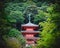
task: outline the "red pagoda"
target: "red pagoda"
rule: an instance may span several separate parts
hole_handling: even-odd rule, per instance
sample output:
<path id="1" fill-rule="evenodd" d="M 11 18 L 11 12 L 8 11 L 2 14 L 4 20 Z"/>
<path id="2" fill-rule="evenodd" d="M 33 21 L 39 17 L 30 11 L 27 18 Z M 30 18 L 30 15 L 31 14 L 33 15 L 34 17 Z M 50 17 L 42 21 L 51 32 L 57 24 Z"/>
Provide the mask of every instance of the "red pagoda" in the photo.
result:
<path id="1" fill-rule="evenodd" d="M 34 24 L 30 22 L 30 14 L 29 17 L 29 22 L 27 24 L 23 24 L 21 25 L 22 31 L 21 30 L 22 34 L 26 40 L 26 46 L 33 45 L 35 45 L 38 38 L 39 31 L 35 31 L 38 29 L 38 25 Z"/>

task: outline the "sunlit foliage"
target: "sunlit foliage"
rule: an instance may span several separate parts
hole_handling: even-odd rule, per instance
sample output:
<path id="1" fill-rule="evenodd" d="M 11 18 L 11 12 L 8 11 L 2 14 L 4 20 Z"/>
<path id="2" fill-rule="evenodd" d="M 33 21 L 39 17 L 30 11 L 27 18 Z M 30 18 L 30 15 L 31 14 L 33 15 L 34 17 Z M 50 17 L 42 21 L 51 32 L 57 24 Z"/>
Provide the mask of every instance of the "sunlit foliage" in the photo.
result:
<path id="1" fill-rule="evenodd" d="M 37 42 L 38 44 L 37 48 L 60 48 L 59 43 L 60 45 L 60 40 L 59 42 L 60 38 L 60 32 L 59 28 L 60 30 L 59 26 L 60 27 L 59 23 L 60 25 L 59 21 L 60 23 L 59 17 L 60 19 L 59 14 L 60 16 L 58 9 L 55 8 L 59 8 L 59 6 L 58 4 L 53 4 L 55 5 L 51 5 L 51 6 L 47 8 L 48 13 L 50 14 L 49 18 L 46 18 L 48 19 L 44 22 L 40 23 L 40 24 L 42 27 L 42 32 L 40 34 L 40 40 Z M 56 7 L 57 5 L 58 7 Z M 56 11 L 57 11 L 57 12 L 56 13 Z"/>

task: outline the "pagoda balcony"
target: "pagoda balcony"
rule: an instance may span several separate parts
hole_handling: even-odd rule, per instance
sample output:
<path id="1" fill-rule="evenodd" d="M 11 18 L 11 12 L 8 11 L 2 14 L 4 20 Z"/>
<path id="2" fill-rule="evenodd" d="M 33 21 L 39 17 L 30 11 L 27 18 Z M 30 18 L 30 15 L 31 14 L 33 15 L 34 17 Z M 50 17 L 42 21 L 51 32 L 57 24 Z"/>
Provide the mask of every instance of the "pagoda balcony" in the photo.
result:
<path id="1" fill-rule="evenodd" d="M 34 33 L 32 34 L 36 33 L 36 34 L 40 32 L 41 31 L 20 31 L 23 33 L 28 33 L 29 35 L 29 33 L 31 34 Z"/>

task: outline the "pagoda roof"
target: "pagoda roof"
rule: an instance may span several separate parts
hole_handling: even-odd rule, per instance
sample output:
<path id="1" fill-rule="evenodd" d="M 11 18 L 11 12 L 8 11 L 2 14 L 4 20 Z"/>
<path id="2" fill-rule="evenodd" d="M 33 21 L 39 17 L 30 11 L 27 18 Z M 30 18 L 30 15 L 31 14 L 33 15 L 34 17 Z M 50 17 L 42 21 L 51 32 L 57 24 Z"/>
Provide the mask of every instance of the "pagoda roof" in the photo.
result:
<path id="1" fill-rule="evenodd" d="M 35 26 L 33 27 L 38 27 L 38 25 L 34 24 L 30 22 L 26 24 L 22 24 L 22 26 L 26 26 L 30 27 Z"/>
<path id="2" fill-rule="evenodd" d="M 28 17 L 29 22 L 26 24 L 22 24 L 22 26 L 29 27 L 38 27 L 38 25 L 31 23 L 31 16 L 30 18 L 31 14 L 28 14 L 29 19 Z"/>
<path id="3" fill-rule="evenodd" d="M 32 34 L 30 33 L 36 34 L 34 33 L 39 33 L 39 31 L 20 31 L 23 33 L 27 33 Z"/>
<path id="4" fill-rule="evenodd" d="M 30 39 L 35 40 L 36 38 L 36 40 L 40 38 L 38 37 L 25 37 L 25 39 Z"/>

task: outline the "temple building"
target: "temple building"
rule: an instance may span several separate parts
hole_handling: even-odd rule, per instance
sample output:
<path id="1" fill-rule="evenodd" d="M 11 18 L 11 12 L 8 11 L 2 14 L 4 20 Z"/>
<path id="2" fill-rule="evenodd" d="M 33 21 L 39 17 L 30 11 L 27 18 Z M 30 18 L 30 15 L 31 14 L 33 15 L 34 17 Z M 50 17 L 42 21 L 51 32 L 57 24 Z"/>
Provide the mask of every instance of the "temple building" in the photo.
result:
<path id="1" fill-rule="evenodd" d="M 36 41 L 40 38 L 38 37 L 39 33 L 38 28 L 39 26 L 35 24 L 31 23 L 30 18 L 30 14 L 29 17 L 29 22 L 26 24 L 22 24 L 21 26 L 22 32 L 21 30 L 22 34 L 26 40 L 26 46 L 33 45 L 33 47 L 36 43 Z"/>

